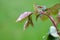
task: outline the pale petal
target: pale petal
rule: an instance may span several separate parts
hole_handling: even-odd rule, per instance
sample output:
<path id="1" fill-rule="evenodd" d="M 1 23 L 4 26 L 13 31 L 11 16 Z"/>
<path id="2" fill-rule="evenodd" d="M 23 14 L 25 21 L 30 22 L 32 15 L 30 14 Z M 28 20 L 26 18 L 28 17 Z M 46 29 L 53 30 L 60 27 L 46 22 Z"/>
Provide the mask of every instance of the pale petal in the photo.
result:
<path id="1" fill-rule="evenodd" d="M 29 25 L 29 23 L 30 25 L 29 20 L 27 20 L 24 25 L 24 30 L 26 30 L 26 29 Z"/>
<path id="2" fill-rule="evenodd" d="M 59 36 L 55 27 L 53 26 L 51 26 L 50 29 L 50 34 L 54 37 L 59 37 Z"/>
<path id="3" fill-rule="evenodd" d="M 20 21 L 26 18 L 33 13 L 31 12 L 26 12 L 22 13 L 17 19 L 16 22 Z"/>

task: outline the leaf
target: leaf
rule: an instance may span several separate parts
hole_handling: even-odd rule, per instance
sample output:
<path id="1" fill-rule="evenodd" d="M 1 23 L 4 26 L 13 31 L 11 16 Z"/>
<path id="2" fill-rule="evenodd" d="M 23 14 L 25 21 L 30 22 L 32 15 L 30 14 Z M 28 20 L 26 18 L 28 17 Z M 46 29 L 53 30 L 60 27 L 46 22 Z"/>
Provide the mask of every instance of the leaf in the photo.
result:
<path id="1" fill-rule="evenodd" d="M 47 15 L 55 15 L 59 12 L 57 11 L 59 10 L 51 8 L 47 8 L 46 11 Z"/>
<path id="2" fill-rule="evenodd" d="M 56 9 L 51 8 L 50 11 L 51 9 L 51 14 L 54 15 L 58 14 L 58 10 Z"/>
<path id="3" fill-rule="evenodd" d="M 42 21 L 44 21 L 48 19 L 49 18 L 45 15 L 44 15 L 40 17 Z"/>
<path id="4" fill-rule="evenodd" d="M 22 13 L 17 19 L 16 22 L 21 21 L 25 19 L 30 15 L 33 13 L 31 12 L 26 12 Z"/>
<path id="5" fill-rule="evenodd" d="M 60 8 L 60 3 L 56 4 L 52 7 L 51 8 L 54 14 L 55 12 L 57 14 Z"/>
<path id="6" fill-rule="evenodd" d="M 57 4 L 52 7 L 46 9 L 46 11 L 48 14 L 49 15 L 54 15 L 58 14 L 58 12 L 60 8 L 60 3 Z"/>
<path id="7" fill-rule="evenodd" d="M 60 9 L 60 3 L 56 4 L 51 8 L 56 9 Z"/>

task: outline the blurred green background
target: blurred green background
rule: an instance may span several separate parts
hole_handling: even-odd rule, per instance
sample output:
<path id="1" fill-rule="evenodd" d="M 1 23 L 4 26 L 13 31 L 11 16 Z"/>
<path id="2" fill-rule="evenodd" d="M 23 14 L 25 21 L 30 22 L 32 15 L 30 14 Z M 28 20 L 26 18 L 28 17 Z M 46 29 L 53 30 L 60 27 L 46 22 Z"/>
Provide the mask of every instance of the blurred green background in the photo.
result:
<path id="1" fill-rule="evenodd" d="M 27 11 L 32 11 L 33 13 L 33 5 L 34 3 L 40 5 L 47 5 L 45 6 L 50 7 L 58 3 L 60 3 L 60 0 L 0 0 L 0 40 L 43 40 L 42 37 L 47 33 L 49 28 L 52 24 L 50 20 L 43 21 L 42 22 L 39 18 L 37 22 L 35 19 L 35 15 L 32 16 L 34 24 L 34 28 L 33 29 L 30 25 L 28 28 L 28 30 L 27 28 L 24 32 L 23 30 L 23 26 L 25 21 L 24 22 L 20 22 L 16 23 L 16 20 L 21 13 Z"/>

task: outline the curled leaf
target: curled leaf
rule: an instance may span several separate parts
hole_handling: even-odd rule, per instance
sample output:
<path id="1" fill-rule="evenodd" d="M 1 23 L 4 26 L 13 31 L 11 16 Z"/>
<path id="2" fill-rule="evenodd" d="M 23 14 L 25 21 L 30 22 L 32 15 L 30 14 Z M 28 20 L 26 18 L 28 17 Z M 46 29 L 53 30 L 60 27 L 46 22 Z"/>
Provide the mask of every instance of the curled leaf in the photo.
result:
<path id="1" fill-rule="evenodd" d="M 24 19 L 26 19 L 30 14 L 31 16 L 32 12 L 24 12 L 24 13 L 20 15 L 16 21 L 16 22 L 21 21 Z"/>

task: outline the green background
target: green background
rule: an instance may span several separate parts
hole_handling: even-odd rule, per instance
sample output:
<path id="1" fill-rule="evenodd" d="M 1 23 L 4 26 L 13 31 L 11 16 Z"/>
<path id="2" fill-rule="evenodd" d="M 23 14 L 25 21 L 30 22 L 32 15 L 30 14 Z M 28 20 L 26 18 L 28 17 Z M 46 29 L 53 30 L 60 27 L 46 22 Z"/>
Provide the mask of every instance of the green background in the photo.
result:
<path id="1" fill-rule="evenodd" d="M 0 0 L 0 40 L 43 40 L 42 37 L 47 33 L 49 28 L 52 24 L 50 20 L 49 19 L 45 21 L 43 21 L 39 19 L 38 20 L 37 22 L 35 19 L 35 15 L 32 16 L 34 25 L 34 27 L 33 29 L 30 25 L 28 28 L 28 30 L 27 28 L 24 32 L 23 27 L 25 21 L 16 23 L 16 20 L 21 13 L 26 11 L 30 11 L 33 12 L 34 11 L 33 8 L 33 4 L 43 5 L 47 5 L 45 6 L 50 7 L 58 3 L 60 3 L 60 0 Z"/>

